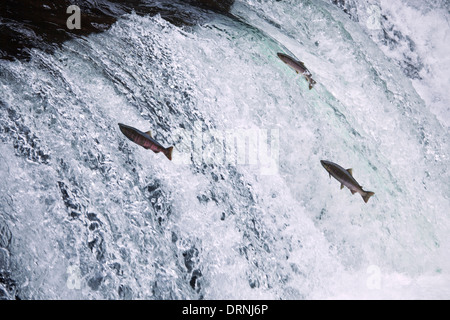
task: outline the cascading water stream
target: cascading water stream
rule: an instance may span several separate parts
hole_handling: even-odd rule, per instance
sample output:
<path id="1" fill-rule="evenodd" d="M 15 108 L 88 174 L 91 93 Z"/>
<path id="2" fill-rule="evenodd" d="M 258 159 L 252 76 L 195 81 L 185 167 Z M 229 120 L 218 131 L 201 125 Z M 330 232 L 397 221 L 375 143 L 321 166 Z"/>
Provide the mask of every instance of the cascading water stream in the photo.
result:
<path id="1" fill-rule="evenodd" d="M 403 54 L 405 47 L 387 49 L 362 21 L 364 9 L 378 7 L 385 16 L 390 12 L 394 18 L 414 8 L 393 12 L 398 6 L 368 0 L 362 8 L 347 2 L 349 15 L 328 1 L 235 1 L 228 15 L 186 5 L 184 9 L 199 22 L 181 26 L 172 23 L 160 15 L 129 13 L 120 16 L 106 31 L 69 40 L 52 52 L 30 49 L 30 60 L 0 61 L 0 153 L 2 165 L 0 169 L 0 293 L 5 299 L 248 299 L 389 298 L 449 298 L 449 167 L 448 114 L 433 98 L 450 99 L 440 87 L 429 92 L 429 80 L 411 77 L 426 71 L 406 72 L 394 53 Z M 353 169 L 354 177 L 366 188 L 376 193 L 367 204 L 328 176 L 320 163 L 323 158 Z M 118 122 L 148 131 L 165 146 L 174 145 L 173 161 L 133 144 L 119 131 Z M 310 91 L 307 82 L 276 57 L 281 51 L 303 60 L 318 84 Z M 428 72 L 439 75 L 431 57 L 424 57 L 425 46 L 407 56 L 423 60 Z M 444 6 L 429 9 L 445 20 Z"/>

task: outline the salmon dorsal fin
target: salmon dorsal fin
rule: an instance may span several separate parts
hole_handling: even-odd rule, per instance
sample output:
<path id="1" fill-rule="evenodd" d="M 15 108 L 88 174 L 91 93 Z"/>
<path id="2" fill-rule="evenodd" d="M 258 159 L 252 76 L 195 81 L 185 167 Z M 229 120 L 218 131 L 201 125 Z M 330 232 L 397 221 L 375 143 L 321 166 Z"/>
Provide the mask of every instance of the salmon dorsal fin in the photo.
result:
<path id="1" fill-rule="evenodd" d="M 350 168 L 346 170 L 351 176 L 353 176 L 352 172 L 352 168 Z"/>
<path id="2" fill-rule="evenodd" d="M 147 134 L 151 137 L 152 137 L 151 132 L 150 130 L 145 133 Z"/>

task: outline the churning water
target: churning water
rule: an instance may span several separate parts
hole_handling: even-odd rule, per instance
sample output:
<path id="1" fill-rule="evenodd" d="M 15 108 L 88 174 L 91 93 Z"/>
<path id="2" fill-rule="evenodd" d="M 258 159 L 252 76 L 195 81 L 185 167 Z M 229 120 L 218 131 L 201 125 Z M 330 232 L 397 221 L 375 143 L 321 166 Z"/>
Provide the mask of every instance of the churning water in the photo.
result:
<path id="1" fill-rule="evenodd" d="M 52 54 L 34 48 L 29 61 L 0 61 L 0 178 L 0 294 L 7 299 L 301 299 L 366 298 L 409 299 L 450 298 L 450 227 L 449 124 L 449 8 L 445 1 L 366 1 L 362 2 L 326 1 L 270 1 L 236 0 L 228 15 L 185 6 L 198 20 L 194 25 L 176 26 L 158 15 L 128 14 L 120 17 L 107 31 L 67 41 Z M 324 158 L 353 169 L 354 177 L 365 189 L 376 192 L 367 204 L 328 175 L 319 162 Z M 173 161 L 131 143 L 119 131 L 119 121 L 148 132 L 165 146 L 175 145 Z M 310 91 L 306 82 L 276 56 L 282 51 L 304 62 L 318 84 Z"/>

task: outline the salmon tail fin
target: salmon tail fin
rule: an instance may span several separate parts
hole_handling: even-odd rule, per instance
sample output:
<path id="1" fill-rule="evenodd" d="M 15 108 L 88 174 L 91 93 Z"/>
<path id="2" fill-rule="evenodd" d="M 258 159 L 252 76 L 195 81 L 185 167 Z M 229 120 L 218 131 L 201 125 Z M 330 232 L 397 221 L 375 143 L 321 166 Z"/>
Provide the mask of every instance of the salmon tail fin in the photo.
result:
<path id="1" fill-rule="evenodd" d="M 172 160 L 172 156 L 173 146 L 170 147 L 165 149 L 167 150 L 164 151 L 164 153 L 169 160 Z"/>
<path id="2" fill-rule="evenodd" d="M 370 197 L 374 195 L 376 193 L 369 191 L 368 190 L 364 196 L 362 196 L 364 201 L 366 202 L 364 203 L 367 203 Z"/>

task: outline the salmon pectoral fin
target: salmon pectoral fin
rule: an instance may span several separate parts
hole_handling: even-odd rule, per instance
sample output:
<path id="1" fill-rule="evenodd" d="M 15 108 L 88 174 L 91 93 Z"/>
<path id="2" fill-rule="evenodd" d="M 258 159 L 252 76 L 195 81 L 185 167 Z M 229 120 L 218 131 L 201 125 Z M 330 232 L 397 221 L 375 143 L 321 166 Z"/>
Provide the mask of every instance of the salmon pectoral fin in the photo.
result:
<path id="1" fill-rule="evenodd" d="M 344 188 L 344 184 L 341 184 L 340 189 L 343 189 Z"/>
<path id="2" fill-rule="evenodd" d="M 165 149 L 164 153 L 169 160 L 172 160 L 172 156 L 173 146 L 170 147 Z"/>
<path id="3" fill-rule="evenodd" d="M 366 195 L 362 196 L 364 201 L 366 202 L 364 203 L 367 203 L 370 197 L 374 195 L 376 193 L 369 191 L 368 192 L 367 190 Z"/>

